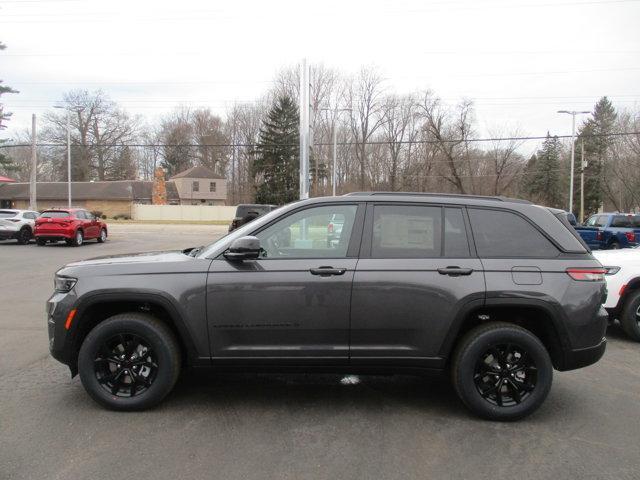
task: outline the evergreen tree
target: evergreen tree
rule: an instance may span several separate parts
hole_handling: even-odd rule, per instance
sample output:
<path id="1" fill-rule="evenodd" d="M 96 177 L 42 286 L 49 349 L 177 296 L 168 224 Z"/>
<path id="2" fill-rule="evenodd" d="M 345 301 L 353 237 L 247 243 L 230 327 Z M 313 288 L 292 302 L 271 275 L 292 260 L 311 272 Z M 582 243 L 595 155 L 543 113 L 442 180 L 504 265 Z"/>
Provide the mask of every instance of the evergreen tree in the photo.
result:
<path id="1" fill-rule="evenodd" d="M 533 198 L 538 202 L 550 207 L 559 208 L 562 206 L 562 200 L 560 180 L 560 156 L 561 146 L 558 138 L 547 133 L 547 136 L 542 146 L 537 153 L 532 156 L 527 165 L 525 173 L 525 189 L 529 194 Z"/>
<path id="2" fill-rule="evenodd" d="M 5 170 L 10 170 L 12 165 L 10 159 L 0 150 L 0 169 Z M 3 123 L 10 118 L 11 114 L 4 111 L 2 103 L 0 101 L 0 130 L 5 127 Z M 0 98 L 3 94 L 10 93 L 17 93 L 19 92 L 8 86 L 2 84 L 3 80 L 0 80 Z M 0 51 L 5 49 L 6 46 L 0 42 Z M 7 141 L 5 140 L 0 140 L 0 146 Z"/>
<path id="3" fill-rule="evenodd" d="M 253 169 L 254 176 L 256 183 L 256 203 L 283 204 L 293 201 L 298 198 L 299 178 L 299 117 L 298 108 L 291 97 L 285 95 L 277 98 L 264 121 L 260 132 Z"/>
<path id="4" fill-rule="evenodd" d="M 606 163 L 614 137 L 606 135 L 614 131 L 617 117 L 616 109 L 605 95 L 596 104 L 591 118 L 585 122 L 579 131 L 575 146 L 576 158 L 574 176 L 574 192 L 580 193 L 579 189 L 581 151 L 581 145 L 584 140 L 585 159 L 588 165 L 584 171 L 585 177 L 584 181 L 585 191 L 584 201 L 585 205 L 585 216 L 597 212 L 603 202 L 604 192 L 603 176 L 606 171 Z"/>

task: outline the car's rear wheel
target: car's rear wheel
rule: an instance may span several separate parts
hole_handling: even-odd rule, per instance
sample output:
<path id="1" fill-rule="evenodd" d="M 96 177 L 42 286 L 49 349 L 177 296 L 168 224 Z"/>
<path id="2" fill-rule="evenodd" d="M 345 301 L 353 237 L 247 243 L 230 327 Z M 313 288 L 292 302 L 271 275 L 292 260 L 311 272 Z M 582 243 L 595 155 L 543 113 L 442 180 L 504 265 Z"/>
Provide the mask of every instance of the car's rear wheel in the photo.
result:
<path id="1" fill-rule="evenodd" d="M 635 341 L 640 341 L 640 290 L 630 295 L 626 300 L 620 316 L 620 322 L 626 334 Z"/>
<path id="2" fill-rule="evenodd" d="M 99 324 L 88 334 L 81 346 L 78 361 L 78 368 L 81 380 L 85 389 L 96 402 L 110 409 L 119 410 L 143 410 L 154 406 L 164 399 L 176 383 L 180 370 L 180 358 L 179 347 L 175 337 L 167 326 L 150 315 L 138 313 L 127 313 L 114 316 Z"/>
<path id="3" fill-rule="evenodd" d="M 46 239 L 36 237 L 36 244 L 39 246 L 45 246 L 47 242 Z"/>
<path id="4" fill-rule="evenodd" d="M 620 249 L 620 243 L 616 240 L 614 240 L 610 245 L 609 249 Z"/>
<path id="5" fill-rule="evenodd" d="M 18 233 L 17 240 L 18 244 L 23 245 L 24 245 L 28 244 L 31 239 L 32 235 L 30 228 L 25 226 Z"/>
<path id="6" fill-rule="evenodd" d="M 106 241 L 107 237 L 107 233 L 105 229 L 101 229 L 101 231 L 99 236 L 97 239 L 98 243 L 103 243 Z"/>
<path id="7" fill-rule="evenodd" d="M 77 230 L 73 238 L 69 239 L 66 240 L 67 245 L 71 246 L 78 247 L 82 245 L 84 241 L 84 236 L 82 230 Z"/>
<path id="8" fill-rule="evenodd" d="M 552 384 L 553 368 L 549 355 L 544 346 L 537 337 L 525 329 L 509 323 L 492 322 L 473 329 L 466 334 L 455 351 L 452 366 L 452 380 L 459 397 L 470 410 L 481 417 L 492 420 L 515 420 L 531 414 L 544 402 Z"/>

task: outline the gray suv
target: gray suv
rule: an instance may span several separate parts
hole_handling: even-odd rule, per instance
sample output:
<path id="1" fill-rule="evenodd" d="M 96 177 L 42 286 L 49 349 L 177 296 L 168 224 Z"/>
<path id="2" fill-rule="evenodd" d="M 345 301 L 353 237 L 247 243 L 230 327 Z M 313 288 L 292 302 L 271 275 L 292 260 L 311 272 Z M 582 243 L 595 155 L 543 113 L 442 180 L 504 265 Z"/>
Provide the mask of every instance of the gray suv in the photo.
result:
<path id="1" fill-rule="evenodd" d="M 105 407 L 118 410 L 141 410 L 157 404 L 171 391 L 183 366 L 210 367 L 220 370 L 344 372 L 366 374 L 449 372 L 459 397 L 468 408 L 485 419 L 514 420 L 537 410 L 549 392 L 554 368 L 561 371 L 584 367 L 598 361 L 605 351 L 606 314 L 601 305 L 605 297 L 604 270 L 560 212 L 509 198 L 447 195 L 364 193 L 340 197 L 318 198 L 293 203 L 266 214 L 208 246 L 180 251 L 104 257 L 67 265 L 55 274 L 55 291 L 47 305 L 51 355 L 78 373 L 88 394 Z M 327 226 L 337 215 L 343 220 L 338 237 Z"/>

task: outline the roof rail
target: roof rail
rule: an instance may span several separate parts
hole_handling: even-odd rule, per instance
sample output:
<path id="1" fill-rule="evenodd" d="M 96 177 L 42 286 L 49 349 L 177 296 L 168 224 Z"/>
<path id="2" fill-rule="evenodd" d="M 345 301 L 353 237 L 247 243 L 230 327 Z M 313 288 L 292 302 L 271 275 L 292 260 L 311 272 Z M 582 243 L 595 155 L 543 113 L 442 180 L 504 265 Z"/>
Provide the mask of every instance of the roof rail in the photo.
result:
<path id="1" fill-rule="evenodd" d="M 396 192 L 374 191 L 366 191 L 364 192 L 352 192 L 342 195 L 345 196 L 411 196 L 436 197 L 455 198 L 460 198 L 462 199 L 467 198 L 492 201 L 497 201 L 528 204 L 532 204 L 528 200 L 499 196 L 487 196 L 463 194 L 440 193 L 422 192 Z"/>

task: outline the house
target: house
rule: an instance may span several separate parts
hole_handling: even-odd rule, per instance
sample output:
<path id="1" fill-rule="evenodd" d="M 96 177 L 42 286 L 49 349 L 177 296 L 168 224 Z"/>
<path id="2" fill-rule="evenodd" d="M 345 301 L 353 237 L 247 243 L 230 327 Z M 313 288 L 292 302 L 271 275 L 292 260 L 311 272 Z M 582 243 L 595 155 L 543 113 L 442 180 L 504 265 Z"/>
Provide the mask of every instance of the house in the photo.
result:
<path id="1" fill-rule="evenodd" d="M 120 215 L 131 216 L 133 204 L 153 204 L 154 181 L 131 180 L 113 181 L 71 182 L 72 206 L 84 208 L 90 211 L 99 211 L 109 217 Z M 166 193 L 163 203 L 174 205 L 226 205 L 226 180 L 206 167 L 194 167 L 177 174 L 165 183 Z M 37 208 L 66 207 L 68 199 L 68 182 L 37 182 Z M 0 208 L 13 208 L 24 209 L 29 208 L 29 183 L 0 184 Z"/>

